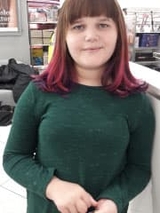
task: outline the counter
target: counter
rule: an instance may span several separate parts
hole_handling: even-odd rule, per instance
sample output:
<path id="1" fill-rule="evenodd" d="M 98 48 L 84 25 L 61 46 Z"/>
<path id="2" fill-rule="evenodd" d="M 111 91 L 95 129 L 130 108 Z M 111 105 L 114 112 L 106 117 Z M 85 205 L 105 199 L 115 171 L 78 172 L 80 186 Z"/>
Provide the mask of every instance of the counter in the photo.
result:
<path id="1" fill-rule="evenodd" d="M 155 114 L 156 120 L 156 128 L 154 140 L 152 159 L 152 176 L 151 180 L 147 186 L 142 193 L 139 194 L 136 198 L 132 200 L 130 204 L 128 213 L 159 213 L 160 211 L 160 200 L 159 202 L 160 194 L 160 153 L 159 155 L 160 149 L 160 130 L 159 132 L 160 126 L 160 72 L 157 71 L 135 63 L 134 62 L 130 62 L 130 67 L 131 71 L 135 77 L 146 81 L 149 85 L 147 92 L 148 95 L 151 100 Z"/>

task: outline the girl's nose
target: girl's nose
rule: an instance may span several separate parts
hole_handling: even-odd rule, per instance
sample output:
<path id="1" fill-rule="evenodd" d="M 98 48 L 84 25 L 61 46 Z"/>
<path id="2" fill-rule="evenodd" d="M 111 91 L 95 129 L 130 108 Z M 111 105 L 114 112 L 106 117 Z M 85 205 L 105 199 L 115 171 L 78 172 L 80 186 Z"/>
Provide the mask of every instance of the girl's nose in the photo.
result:
<path id="1" fill-rule="evenodd" d="M 93 41 L 91 42 L 98 40 L 99 37 L 98 32 L 96 29 L 87 29 L 85 33 L 85 41 Z"/>

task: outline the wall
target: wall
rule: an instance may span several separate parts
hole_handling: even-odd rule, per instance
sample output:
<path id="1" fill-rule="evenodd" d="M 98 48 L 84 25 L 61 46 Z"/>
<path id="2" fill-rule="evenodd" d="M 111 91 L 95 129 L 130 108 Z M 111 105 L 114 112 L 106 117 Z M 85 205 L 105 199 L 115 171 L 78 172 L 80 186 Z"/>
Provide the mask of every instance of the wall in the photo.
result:
<path id="1" fill-rule="evenodd" d="M 27 5 L 26 0 L 21 0 L 19 1 L 20 5 L 20 9 L 21 31 L 22 29 L 21 35 L 11 36 L 0 36 L 0 50 L 1 48 L 0 55 L 0 60 L 5 59 L 14 58 L 19 61 L 21 61 L 25 63 L 30 64 L 30 51 L 29 44 L 28 29 L 27 10 Z"/>

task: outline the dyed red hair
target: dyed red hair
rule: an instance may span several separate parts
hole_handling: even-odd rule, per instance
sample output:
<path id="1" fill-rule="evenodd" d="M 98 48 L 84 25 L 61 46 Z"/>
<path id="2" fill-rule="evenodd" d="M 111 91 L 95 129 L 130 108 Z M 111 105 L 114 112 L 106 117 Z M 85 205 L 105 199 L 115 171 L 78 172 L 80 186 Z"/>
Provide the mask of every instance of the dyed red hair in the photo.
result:
<path id="1" fill-rule="evenodd" d="M 42 90 L 50 92 L 65 93 L 72 91 L 72 83 L 74 72 L 74 62 L 69 53 L 66 44 L 66 33 L 69 26 L 71 24 L 77 19 L 88 16 L 93 17 L 97 16 L 104 15 L 112 19 L 115 23 L 117 27 L 118 37 L 116 47 L 114 52 L 112 56 L 106 64 L 106 69 L 103 74 L 102 79 L 102 84 L 104 88 L 114 94 L 124 97 L 132 93 L 139 91 L 145 91 L 148 85 L 144 82 L 141 82 L 132 75 L 129 67 L 128 50 L 127 37 L 126 32 L 126 28 L 122 12 L 120 7 L 116 0 L 65 0 L 64 4 L 60 10 L 57 27 L 56 34 L 56 39 L 54 52 L 51 61 L 46 69 L 43 73 L 38 76 L 36 76 L 34 80 Z M 108 85 L 108 79 L 111 79 L 111 83 Z"/>

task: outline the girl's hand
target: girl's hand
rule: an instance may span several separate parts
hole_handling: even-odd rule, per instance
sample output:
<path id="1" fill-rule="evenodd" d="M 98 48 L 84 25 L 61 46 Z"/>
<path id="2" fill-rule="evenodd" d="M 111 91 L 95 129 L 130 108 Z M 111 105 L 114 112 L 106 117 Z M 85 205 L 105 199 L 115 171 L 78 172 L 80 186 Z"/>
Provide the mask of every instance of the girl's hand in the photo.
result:
<path id="1" fill-rule="evenodd" d="M 114 201 L 107 199 L 100 199 L 98 202 L 96 207 L 94 213 L 118 213 L 118 210 L 116 204 L 115 205 Z"/>
<path id="2" fill-rule="evenodd" d="M 97 203 L 90 194 L 83 189 L 80 185 L 73 183 L 61 180 L 59 178 L 55 177 L 50 181 L 46 189 L 46 197 L 54 202 L 57 207 L 58 210 L 62 213 L 86 213 L 89 207 L 94 206 L 92 207 L 96 207 Z"/>

